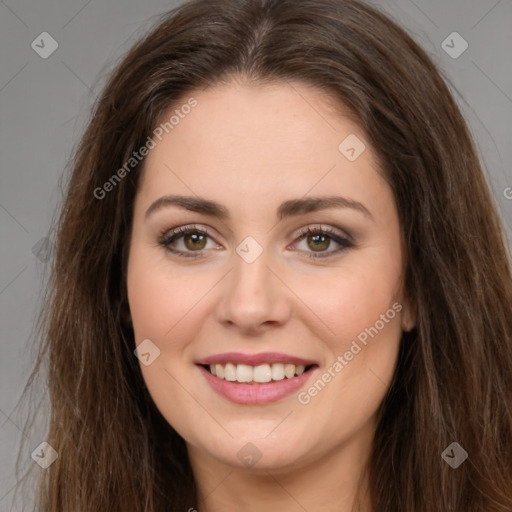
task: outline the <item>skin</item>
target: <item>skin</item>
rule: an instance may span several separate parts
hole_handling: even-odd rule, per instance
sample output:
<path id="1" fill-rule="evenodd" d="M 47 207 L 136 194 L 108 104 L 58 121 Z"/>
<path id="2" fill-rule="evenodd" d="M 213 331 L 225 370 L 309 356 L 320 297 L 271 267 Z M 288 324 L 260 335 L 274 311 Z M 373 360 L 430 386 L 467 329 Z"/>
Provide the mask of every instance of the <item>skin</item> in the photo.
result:
<path id="1" fill-rule="evenodd" d="M 410 330 L 414 324 L 413 312 L 403 296 L 404 251 L 393 193 L 378 170 L 376 157 L 362 131 L 352 119 L 333 108 L 333 102 L 317 89 L 297 82 L 260 86 L 234 81 L 192 93 L 198 104 L 148 154 L 136 197 L 127 276 L 128 296 L 136 343 L 149 338 L 161 352 L 149 366 L 141 365 L 144 380 L 159 411 L 185 440 L 199 491 L 199 512 L 230 510 L 266 511 L 269 506 L 282 511 L 352 511 L 358 480 L 368 456 L 376 424 L 376 412 L 390 384 L 395 367 L 402 330 Z M 225 352 L 280 352 L 317 361 L 319 367 L 300 391 L 306 390 L 346 351 L 361 332 L 373 325 L 396 301 L 403 307 L 308 404 L 300 404 L 296 393 L 266 405 L 236 405 L 213 391 L 195 363 L 201 358 Z M 276 210 L 285 200 L 334 194 L 362 202 L 373 218 L 351 208 L 330 208 L 277 221 Z M 169 253 L 158 243 L 162 233 L 191 224 L 208 229 L 211 237 L 199 250 L 203 257 L 188 258 Z M 224 221 L 169 205 L 144 218 L 150 205 L 165 194 L 196 195 L 219 202 L 229 210 L 232 219 Z M 339 246 L 334 240 L 315 251 L 310 239 L 296 237 L 298 230 L 307 226 L 331 228 L 340 235 L 351 234 L 355 245 L 335 254 Z M 352 163 L 338 149 L 339 144 L 352 133 L 367 145 L 362 154 Z M 249 235 L 261 245 L 263 253 L 250 265 L 236 253 L 236 247 Z M 236 455 L 249 441 L 262 453 L 260 461 L 248 468 Z M 192 253 L 199 242 L 186 245 L 184 236 L 174 241 L 173 248 Z M 319 251 L 331 256 L 315 259 L 306 257 Z M 369 511 L 367 500 L 363 495 L 360 510 Z"/>

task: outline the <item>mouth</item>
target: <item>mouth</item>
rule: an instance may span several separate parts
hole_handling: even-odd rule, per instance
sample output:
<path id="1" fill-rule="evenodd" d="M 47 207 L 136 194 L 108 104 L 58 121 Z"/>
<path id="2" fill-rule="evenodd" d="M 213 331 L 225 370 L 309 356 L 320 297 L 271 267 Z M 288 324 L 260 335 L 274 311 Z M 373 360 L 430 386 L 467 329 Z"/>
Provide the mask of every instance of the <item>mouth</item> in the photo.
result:
<path id="1" fill-rule="evenodd" d="M 253 385 L 258 385 L 278 382 L 295 378 L 300 376 L 314 368 L 316 364 L 304 365 L 296 365 L 292 363 L 266 363 L 255 366 L 244 364 L 225 363 L 227 364 L 200 365 L 212 375 L 220 379 L 236 383 L 243 383 Z"/>
<path id="2" fill-rule="evenodd" d="M 224 398 L 239 404 L 252 405 L 264 404 L 277 401 L 290 395 L 304 385 L 319 366 L 316 362 L 282 354 L 269 353 L 252 355 L 233 353 L 214 356 L 195 363 L 212 389 Z"/>

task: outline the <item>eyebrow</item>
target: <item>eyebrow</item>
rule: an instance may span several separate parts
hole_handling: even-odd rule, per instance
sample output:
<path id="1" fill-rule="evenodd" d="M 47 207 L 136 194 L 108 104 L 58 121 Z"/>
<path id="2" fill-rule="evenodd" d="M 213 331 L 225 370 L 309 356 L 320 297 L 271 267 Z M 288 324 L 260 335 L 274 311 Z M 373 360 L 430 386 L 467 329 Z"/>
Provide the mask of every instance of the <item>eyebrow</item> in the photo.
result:
<path id="1" fill-rule="evenodd" d="M 355 210 L 363 214 L 368 218 L 373 221 L 375 220 L 370 211 L 361 203 L 351 199 L 338 196 L 319 196 L 288 200 L 282 203 L 277 210 L 277 216 L 278 220 L 311 212 L 333 208 L 346 208 Z M 157 211 L 167 207 L 175 206 L 190 211 L 227 221 L 231 218 L 229 211 L 225 206 L 211 200 L 195 196 L 165 195 L 153 202 L 146 211 L 145 215 L 145 219 Z"/>

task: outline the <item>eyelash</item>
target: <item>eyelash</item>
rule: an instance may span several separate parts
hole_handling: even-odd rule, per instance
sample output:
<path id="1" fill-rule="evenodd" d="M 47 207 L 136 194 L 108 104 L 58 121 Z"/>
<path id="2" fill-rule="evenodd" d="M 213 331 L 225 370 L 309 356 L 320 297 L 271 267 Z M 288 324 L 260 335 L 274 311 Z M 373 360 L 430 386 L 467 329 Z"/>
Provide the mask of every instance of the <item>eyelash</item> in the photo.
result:
<path id="1" fill-rule="evenodd" d="M 207 230 L 193 225 L 179 227 L 171 231 L 167 231 L 161 234 L 157 243 L 167 251 L 182 257 L 189 258 L 193 258 L 204 257 L 200 254 L 204 249 L 196 251 L 183 251 L 170 248 L 169 245 L 188 234 L 200 234 L 212 238 Z M 297 243 L 309 236 L 317 236 L 319 235 L 326 236 L 341 246 L 337 249 L 323 254 L 312 252 L 308 254 L 309 258 L 317 259 L 322 258 L 328 258 L 354 246 L 353 242 L 348 238 L 339 235 L 329 228 L 308 227 L 300 230 L 297 236 Z"/>

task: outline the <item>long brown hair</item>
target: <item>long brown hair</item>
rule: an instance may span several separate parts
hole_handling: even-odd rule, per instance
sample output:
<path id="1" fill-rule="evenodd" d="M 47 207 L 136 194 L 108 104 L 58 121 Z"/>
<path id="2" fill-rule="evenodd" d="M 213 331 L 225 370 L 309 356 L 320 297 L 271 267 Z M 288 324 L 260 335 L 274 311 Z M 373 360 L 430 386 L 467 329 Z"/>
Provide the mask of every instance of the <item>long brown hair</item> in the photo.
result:
<path id="1" fill-rule="evenodd" d="M 133 351 L 135 344 L 127 313 L 125 281 L 133 202 L 143 159 L 100 199 L 95 194 L 147 139 L 164 112 L 197 89 L 220 84 L 235 76 L 251 82 L 300 81 L 329 93 L 356 118 L 377 155 L 381 169 L 393 191 L 408 254 L 404 283 L 417 315 L 416 329 L 403 335 L 394 380 L 379 411 L 379 421 L 368 471 L 374 512 L 511 512 L 512 506 L 512 278 L 503 230 L 488 190 L 471 135 L 444 79 L 424 51 L 399 27 L 374 8 L 356 0 L 193 0 L 166 14 L 150 34 L 134 46 L 115 69 L 97 102 L 73 162 L 73 168 L 57 228 L 56 248 L 38 358 L 32 376 L 46 368 L 51 411 L 46 439 L 60 455 L 42 474 L 37 495 L 41 512 L 137 511 L 152 512 L 184 510 L 197 505 L 194 481 L 183 441 L 159 413 L 149 396 Z M 454 470 L 440 455 L 454 441 L 470 454 L 466 461 Z"/>

